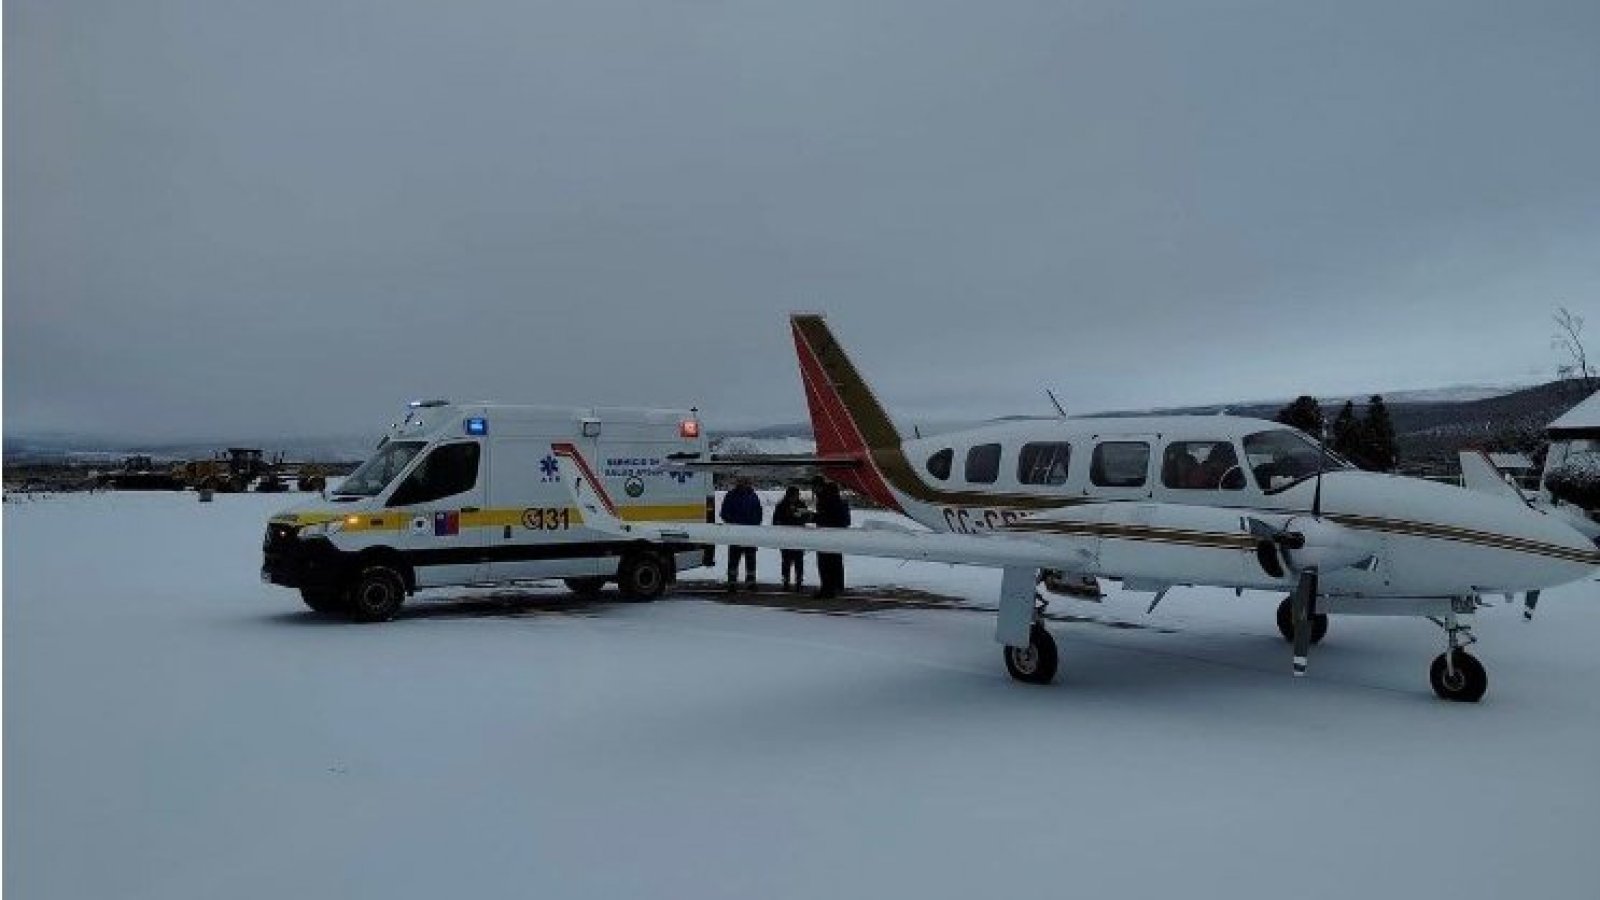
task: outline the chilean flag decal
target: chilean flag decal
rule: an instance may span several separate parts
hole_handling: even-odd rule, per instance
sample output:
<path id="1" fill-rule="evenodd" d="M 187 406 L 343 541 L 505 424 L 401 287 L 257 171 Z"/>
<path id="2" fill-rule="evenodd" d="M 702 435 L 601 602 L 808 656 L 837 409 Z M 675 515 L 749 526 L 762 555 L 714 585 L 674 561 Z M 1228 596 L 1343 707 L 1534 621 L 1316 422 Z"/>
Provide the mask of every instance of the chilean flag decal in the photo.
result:
<path id="1" fill-rule="evenodd" d="M 439 511 L 434 513 L 434 536 L 454 536 L 459 534 L 460 515 L 458 511 Z"/>

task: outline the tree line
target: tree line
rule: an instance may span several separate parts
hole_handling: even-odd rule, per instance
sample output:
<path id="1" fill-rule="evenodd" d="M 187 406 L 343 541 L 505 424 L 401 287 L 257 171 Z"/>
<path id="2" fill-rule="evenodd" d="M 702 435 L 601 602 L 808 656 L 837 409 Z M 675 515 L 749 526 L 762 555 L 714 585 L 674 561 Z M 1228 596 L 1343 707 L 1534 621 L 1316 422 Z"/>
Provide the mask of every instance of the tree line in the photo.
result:
<path id="1" fill-rule="evenodd" d="M 1278 422 L 1294 427 L 1325 442 L 1331 450 L 1363 469 L 1375 471 L 1393 471 L 1399 463 L 1399 445 L 1392 420 L 1381 395 L 1372 395 L 1359 418 L 1352 401 L 1346 401 L 1330 426 L 1317 399 L 1308 395 L 1301 395 L 1280 410 L 1275 417 Z"/>

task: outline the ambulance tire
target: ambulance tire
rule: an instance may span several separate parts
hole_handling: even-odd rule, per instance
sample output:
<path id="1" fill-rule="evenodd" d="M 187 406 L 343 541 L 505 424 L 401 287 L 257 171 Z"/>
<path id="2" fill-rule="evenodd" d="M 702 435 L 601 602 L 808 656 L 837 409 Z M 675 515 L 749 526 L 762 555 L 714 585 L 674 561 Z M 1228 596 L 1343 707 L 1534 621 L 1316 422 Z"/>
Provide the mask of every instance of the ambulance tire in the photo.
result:
<path id="1" fill-rule="evenodd" d="M 339 590 L 332 588 L 310 588 L 304 587 L 299 590 L 301 598 L 305 605 L 314 612 L 326 614 L 341 613 L 345 611 L 344 598 Z"/>
<path id="2" fill-rule="evenodd" d="M 386 565 L 373 565 L 365 568 L 344 593 L 346 611 L 352 620 L 359 622 L 378 622 L 392 619 L 405 600 L 405 582 L 401 574 Z"/>
<path id="3" fill-rule="evenodd" d="M 665 590 L 669 577 L 668 567 L 660 555 L 652 552 L 636 552 L 624 557 L 619 567 L 617 580 L 619 589 L 623 597 L 630 600 L 649 601 L 658 598 Z"/>
<path id="4" fill-rule="evenodd" d="M 600 596 L 607 581 L 604 577 L 594 576 L 596 577 L 576 577 L 563 579 L 564 583 L 570 592 L 582 599 L 594 599 Z"/>

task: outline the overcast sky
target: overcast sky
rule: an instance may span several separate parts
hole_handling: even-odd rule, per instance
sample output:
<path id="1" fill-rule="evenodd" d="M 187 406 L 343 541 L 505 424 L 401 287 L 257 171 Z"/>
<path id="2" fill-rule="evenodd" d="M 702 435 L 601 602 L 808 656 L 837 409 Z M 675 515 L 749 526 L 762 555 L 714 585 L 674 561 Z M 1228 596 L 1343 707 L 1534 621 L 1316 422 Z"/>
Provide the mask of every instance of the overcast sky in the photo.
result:
<path id="1" fill-rule="evenodd" d="M 1591 314 L 1590 340 L 1600 354 L 1600 3 L 1484 2 L 794 2 L 562 2 L 11 0 L 5 4 L 4 429 L 170 437 L 376 432 L 413 396 L 620 404 L 699 404 L 713 425 L 797 421 L 805 415 L 784 313 L 821 309 L 898 416 L 934 420 L 1044 410 L 1049 385 L 1076 411 L 1475 383 L 1532 382 L 1554 375 L 1550 314 L 1559 303 Z"/>

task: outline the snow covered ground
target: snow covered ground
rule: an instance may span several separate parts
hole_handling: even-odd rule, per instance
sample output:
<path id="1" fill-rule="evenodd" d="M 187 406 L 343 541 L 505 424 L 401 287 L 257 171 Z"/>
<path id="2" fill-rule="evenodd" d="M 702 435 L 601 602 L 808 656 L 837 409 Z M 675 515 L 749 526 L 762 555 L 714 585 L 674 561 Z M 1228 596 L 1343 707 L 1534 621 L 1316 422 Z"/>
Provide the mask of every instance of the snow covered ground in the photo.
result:
<path id="1" fill-rule="evenodd" d="M 263 520 L 289 497 L 223 496 L 204 506 L 191 495 L 114 494 L 7 503 L 4 509 L 5 890 L 19 898 L 418 897 L 982 897 L 1011 892 L 1060 896 L 1310 897 L 1596 898 L 1593 843 L 1600 832 L 1600 610 L 1593 582 L 1549 592 L 1532 626 L 1500 606 L 1478 622 L 1492 687 L 1482 705 L 1449 705 L 1433 698 L 1424 674 L 1442 639 L 1426 622 L 1337 619 L 1306 680 L 1289 678 L 1289 654 L 1270 621 L 1276 597 L 1179 589 L 1149 618 L 1145 596 L 1111 594 L 1103 605 L 1062 602 L 1053 611 L 1087 618 L 1053 626 L 1064 656 L 1058 684 L 1038 689 L 1009 681 L 991 639 L 992 615 L 965 608 L 837 609 L 830 615 L 732 603 L 692 584 L 658 604 L 571 603 L 557 590 L 451 591 L 376 627 L 336 623 L 306 613 L 293 593 L 257 581 Z M 1000 577 L 994 571 L 850 560 L 850 581 L 915 587 L 989 606 Z M 776 576 L 776 554 L 762 553 L 763 576 Z"/>

